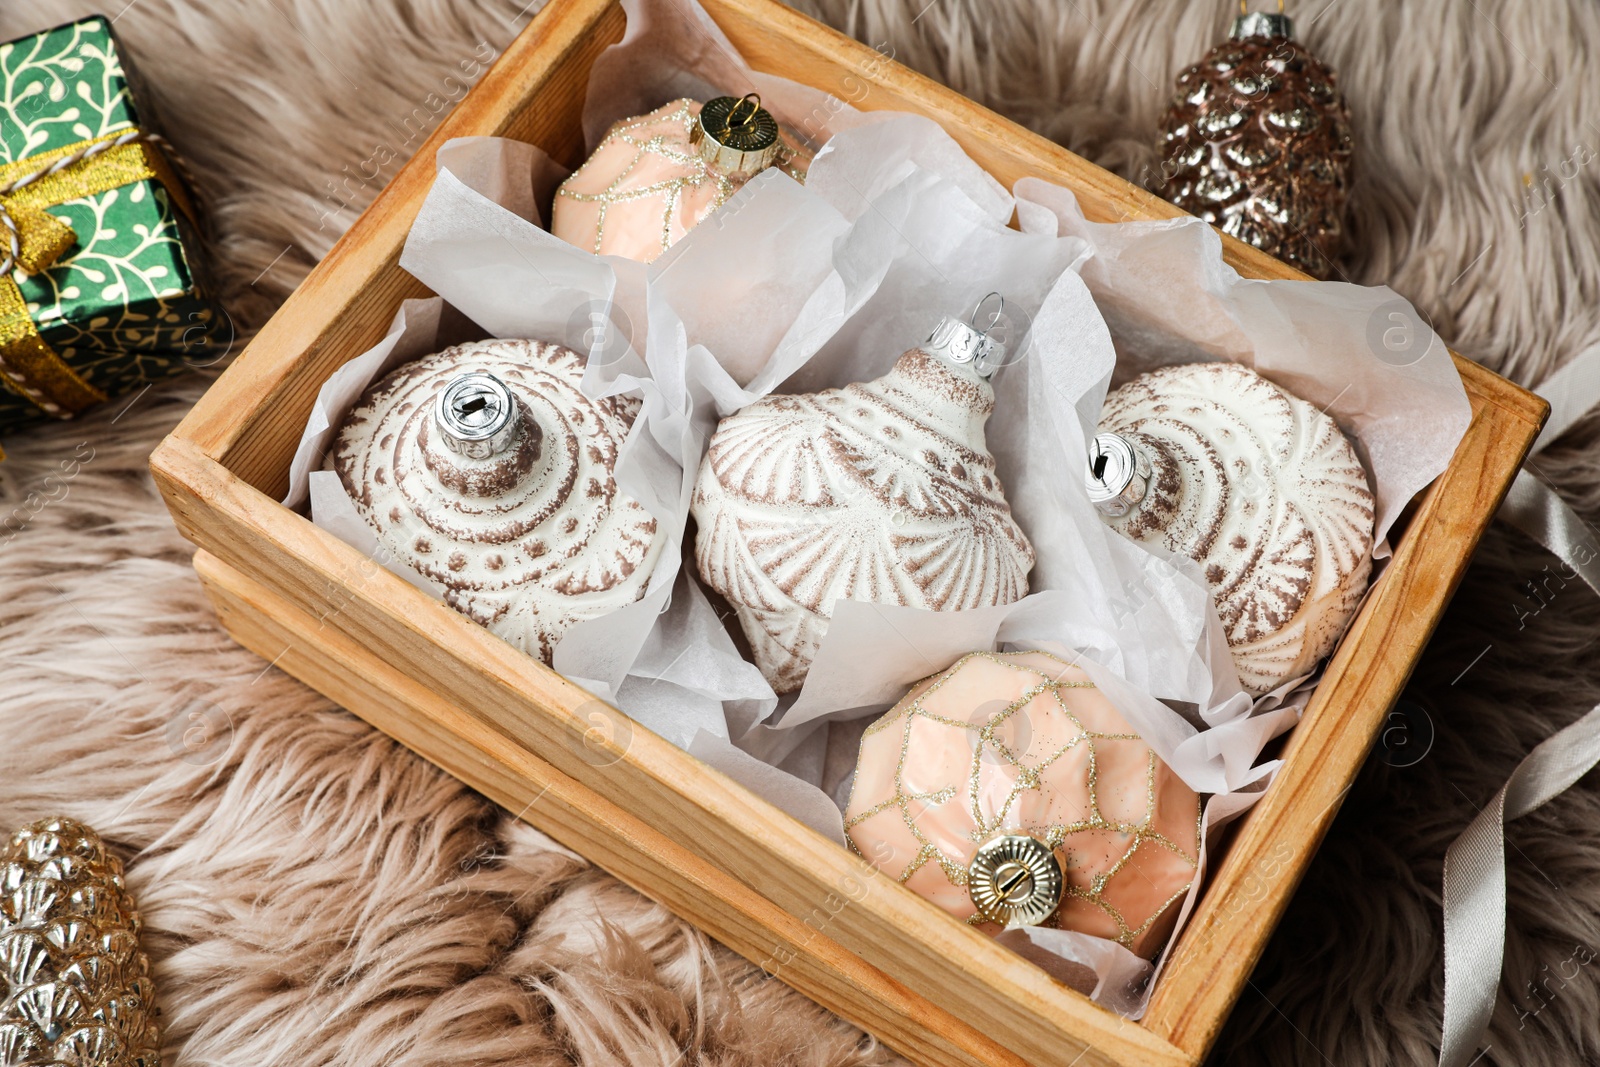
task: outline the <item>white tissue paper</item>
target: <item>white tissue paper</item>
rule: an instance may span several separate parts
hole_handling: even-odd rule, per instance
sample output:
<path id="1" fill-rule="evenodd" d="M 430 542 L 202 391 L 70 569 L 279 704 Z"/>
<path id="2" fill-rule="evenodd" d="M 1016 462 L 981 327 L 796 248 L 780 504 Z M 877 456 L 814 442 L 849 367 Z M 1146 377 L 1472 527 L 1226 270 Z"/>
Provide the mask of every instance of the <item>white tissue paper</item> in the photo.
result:
<path id="1" fill-rule="evenodd" d="M 532 337 L 587 352 L 586 392 L 638 394 L 644 406 L 616 469 L 620 487 L 649 509 L 671 541 L 643 601 L 571 630 L 557 648 L 554 667 L 835 841 L 844 842 L 840 819 L 859 730 L 915 683 L 976 648 L 1045 649 L 1079 662 L 1164 760 L 1206 800 L 1204 842 L 1260 797 L 1278 763 L 1256 763 L 1266 742 L 1293 724 L 1299 709 L 1276 694 L 1253 704 L 1240 687 L 1208 590 L 1195 564 L 1115 535 L 1087 500 L 1080 476 L 1109 384 L 1163 363 L 1199 358 L 1240 360 L 1332 412 L 1355 441 L 1378 496 L 1380 538 L 1408 499 L 1444 468 L 1470 414 L 1458 379 L 1432 333 L 1412 333 L 1403 352 L 1362 345 L 1373 324 L 1411 326 L 1393 293 L 1317 283 L 1245 282 L 1224 265 L 1216 236 L 1201 223 L 1087 224 L 1068 191 L 1028 178 L 1010 195 L 931 120 L 896 113 L 862 114 L 820 91 L 753 72 L 691 0 L 625 0 L 627 35 L 595 61 L 583 119 L 591 150 L 614 122 L 678 98 L 757 92 L 782 123 L 821 146 L 804 185 L 768 170 L 651 265 L 587 253 L 553 238 L 535 223 L 556 170 L 536 148 L 487 138 L 450 142 L 439 153 L 440 174 L 415 224 L 401 264 L 491 336 Z M 681 559 L 693 482 L 718 419 L 771 392 L 808 392 L 879 377 L 946 314 L 964 318 L 989 291 L 1004 294 L 1009 357 L 994 379 L 996 406 L 987 437 L 1015 515 L 1037 550 L 1030 595 L 1014 605 L 949 613 L 841 601 L 803 690 L 779 703 Z M 287 504 L 312 496 L 316 520 L 358 540 L 315 472 L 332 431 L 366 383 L 420 349 L 436 305 L 409 301 L 390 336 L 330 379 L 305 431 Z M 1000 940 L 1125 1015 L 1142 1013 L 1155 969 L 1111 941 L 1036 928 L 1005 933 Z"/>

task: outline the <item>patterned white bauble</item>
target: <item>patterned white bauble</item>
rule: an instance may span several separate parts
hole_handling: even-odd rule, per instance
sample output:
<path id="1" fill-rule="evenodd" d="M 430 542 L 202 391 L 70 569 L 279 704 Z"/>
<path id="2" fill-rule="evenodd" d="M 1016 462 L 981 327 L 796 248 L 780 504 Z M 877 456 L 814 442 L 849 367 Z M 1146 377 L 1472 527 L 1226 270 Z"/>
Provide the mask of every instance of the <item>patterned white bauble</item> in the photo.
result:
<path id="1" fill-rule="evenodd" d="M 634 602 L 644 594 L 664 541 L 651 514 L 616 487 L 617 454 L 639 409 L 638 401 L 623 397 L 589 398 L 580 389 L 585 359 L 565 347 L 528 340 L 492 340 L 463 345 L 403 365 L 366 390 L 342 426 L 329 460 L 359 512 L 376 531 L 381 549 L 445 587 L 446 602 L 519 648 L 549 663 L 560 636 L 572 626 Z"/>
<path id="2" fill-rule="evenodd" d="M 1120 473 L 1116 449 L 1129 445 L 1150 467 L 1123 482 L 1132 490 L 1114 494 L 1115 486 L 1099 486 L 1102 508 L 1126 513 L 1110 518 L 1111 525 L 1133 539 L 1152 542 L 1198 561 L 1209 584 L 1244 688 L 1257 696 L 1312 670 L 1341 637 L 1369 582 L 1374 526 L 1374 501 L 1366 474 L 1350 442 L 1332 418 L 1245 367 L 1228 362 L 1173 365 L 1139 376 L 1107 397 L 1096 447 L 1113 461 L 1107 479 Z"/>
<path id="3" fill-rule="evenodd" d="M 983 436 L 994 402 L 993 390 L 981 373 L 925 348 L 906 351 L 884 378 L 808 395 L 770 395 L 722 421 L 699 473 L 692 508 L 698 527 L 695 558 L 702 578 L 733 605 L 761 670 L 779 694 L 800 689 L 838 600 L 847 599 L 948 611 L 1014 602 L 1026 594 L 1034 550 L 1014 520 Z"/>

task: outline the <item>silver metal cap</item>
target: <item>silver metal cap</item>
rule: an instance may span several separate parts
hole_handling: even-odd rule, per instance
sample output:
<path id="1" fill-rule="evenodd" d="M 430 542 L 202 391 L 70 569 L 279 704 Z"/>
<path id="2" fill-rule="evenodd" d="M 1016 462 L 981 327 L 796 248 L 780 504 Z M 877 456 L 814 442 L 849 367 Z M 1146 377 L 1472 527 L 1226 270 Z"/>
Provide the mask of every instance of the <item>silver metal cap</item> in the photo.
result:
<path id="1" fill-rule="evenodd" d="M 981 845 L 969 866 L 969 895 L 981 919 L 1009 927 L 1037 925 L 1055 913 L 1063 896 L 1064 882 L 1061 864 L 1053 849 L 1040 840 L 1025 834 L 1003 834 Z"/>
<path id="2" fill-rule="evenodd" d="M 1094 438 L 1086 482 L 1089 498 L 1102 513 L 1111 517 L 1124 517 L 1140 504 L 1147 493 L 1153 467 L 1148 457 L 1125 437 L 1114 433 L 1100 433 Z"/>
<path id="3" fill-rule="evenodd" d="M 781 149 L 778 123 L 770 112 L 760 106 L 760 95 L 752 93 L 740 98 L 728 96 L 715 98 L 702 105 L 696 126 L 691 132 L 691 142 L 696 145 L 702 159 L 724 173 L 752 175 L 766 168 L 775 160 Z"/>
<path id="4" fill-rule="evenodd" d="M 435 424 L 446 447 L 467 458 L 486 459 L 505 451 L 514 442 L 520 419 L 520 406 L 505 384 L 496 377 L 485 372 L 467 372 L 452 378 L 436 398 L 434 414 Z"/>
<path id="5" fill-rule="evenodd" d="M 1293 37 L 1291 17 L 1281 13 L 1254 12 L 1235 17 L 1229 37 L 1236 40 L 1256 36 L 1289 38 Z"/>
<path id="6" fill-rule="evenodd" d="M 922 346 L 923 350 L 959 366 L 970 367 L 978 376 L 987 379 L 1002 362 L 1006 351 L 1006 345 L 986 332 L 999 322 L 1004 309 L 1004 299 L 996 292 L 991 292 L 978 302 L 968 322 L 964 322 L 947 316 L 943 318 Z M 975 324 L 983 305 L 992 299 L 998 300 L 997 310 L 985 329 L 979 330 Z"/>

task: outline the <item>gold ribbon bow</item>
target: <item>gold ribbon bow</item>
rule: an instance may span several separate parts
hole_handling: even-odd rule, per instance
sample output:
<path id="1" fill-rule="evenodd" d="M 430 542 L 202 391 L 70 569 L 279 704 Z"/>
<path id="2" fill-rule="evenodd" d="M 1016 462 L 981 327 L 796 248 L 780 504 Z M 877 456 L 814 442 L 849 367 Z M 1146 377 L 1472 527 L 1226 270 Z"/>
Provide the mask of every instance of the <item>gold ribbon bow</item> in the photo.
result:
<path id="1" fill-rule="evenodd" d="M 0 381 L 52 416 L 66 419 L 107 397 L 77 374 L 41 337 L 16 280 L 14 273 L 36 274 L 51 267 L 79 239 L 70 226 L 46 209 L 144 180 L 159 179 L 182 211 L 192 217 L 192 209 L 164 157 L 139 130 L 128 129 L 58 148 L 0 166 Z"/>

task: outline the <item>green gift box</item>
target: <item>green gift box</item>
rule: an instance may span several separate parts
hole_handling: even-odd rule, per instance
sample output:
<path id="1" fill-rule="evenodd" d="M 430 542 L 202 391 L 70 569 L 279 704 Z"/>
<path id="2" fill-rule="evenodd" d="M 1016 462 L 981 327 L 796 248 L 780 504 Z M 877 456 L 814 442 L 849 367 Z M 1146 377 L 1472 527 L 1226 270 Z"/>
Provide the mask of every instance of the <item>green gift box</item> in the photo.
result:
<path id="1" fill-rule="evenodd" d="M 230 340 L 231 325 L 198 280 L 192 204 L 138 101 L 109 19 L 97 15 L 0 46 L 0 435 L 51 418 L 69 418 L 89 407 L 190 367 L 216 361 Z"/>

